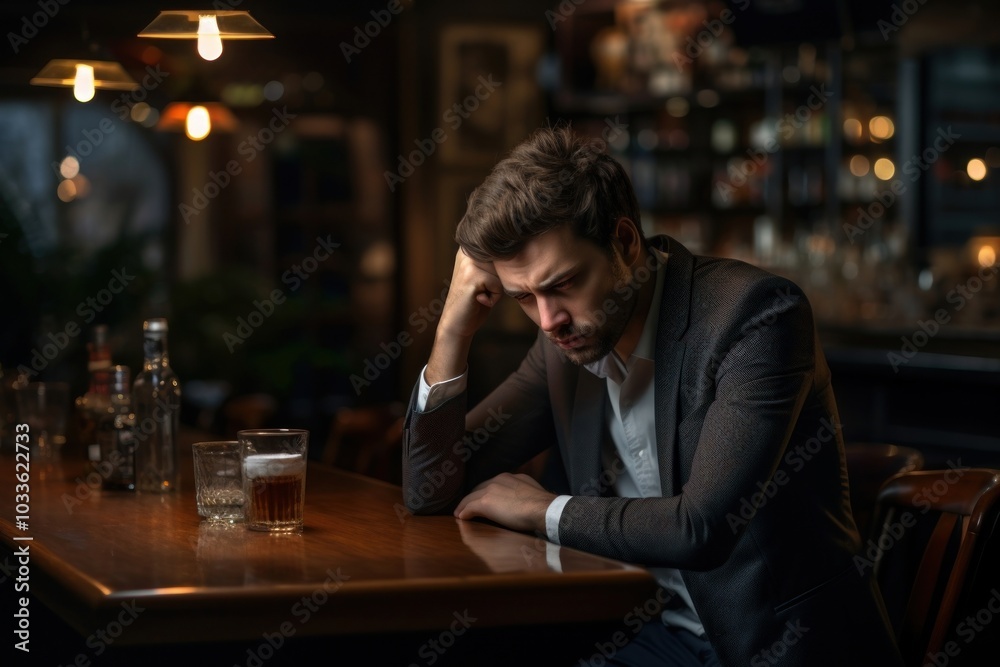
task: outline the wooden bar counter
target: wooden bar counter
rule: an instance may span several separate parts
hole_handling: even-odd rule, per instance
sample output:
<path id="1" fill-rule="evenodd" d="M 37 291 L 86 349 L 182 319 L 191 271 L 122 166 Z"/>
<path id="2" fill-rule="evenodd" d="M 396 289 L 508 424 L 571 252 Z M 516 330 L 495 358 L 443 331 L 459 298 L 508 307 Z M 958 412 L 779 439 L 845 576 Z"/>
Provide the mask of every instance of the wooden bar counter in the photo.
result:
<path id="1" fill-rule="evenodd" d="M 416 517 L 404 512 L 399 487 L 310 461 L 306 484 L 305 529 L 301 534 L 275 535 L 250 531 L 240 525 L 206 523 L 196 513 L 190 457 L 183 459 L 180 489 L 175 493 L 158 495 L 103 491 L 93 464 L 65 459 L 55 464 L 32 461 L 27 529 L 15 525 L 14 456 L 8 449 L 0 459 L 4 477 L 0 500 L 0 557 L 16 567 L 15 550 L 28 546 L 32 612 L 42 604 L 86 639 L 99 630 L 120 630 L 114 646 L 162 646 L 209 642 L 261 642 L 263 637 L 337 637 L 439 631 L 473 624 L 477 629 L 605 622 L 620 624 L 628 612 L 652 597 L 656 583 L 645 569 L 564 548 L 486 523 L 459 521 L 450 516 Z M 31 640 L 45 642 L 45 628 L 37 628 Z"/>

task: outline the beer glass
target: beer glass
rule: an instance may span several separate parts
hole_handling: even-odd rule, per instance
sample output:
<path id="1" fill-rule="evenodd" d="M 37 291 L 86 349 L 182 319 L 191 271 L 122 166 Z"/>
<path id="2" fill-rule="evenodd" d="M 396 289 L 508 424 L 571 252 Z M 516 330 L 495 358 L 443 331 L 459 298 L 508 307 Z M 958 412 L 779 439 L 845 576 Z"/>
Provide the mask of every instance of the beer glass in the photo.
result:
<path id="1" fill-rule="evenodd" d="M 245 500 L 245 522 L 248 529 L 275 532 L 297 532 L 303 529 L 304 498 L 308 440 L 308 431 L 299 429 L 254 429 L 238 431 Z"/>

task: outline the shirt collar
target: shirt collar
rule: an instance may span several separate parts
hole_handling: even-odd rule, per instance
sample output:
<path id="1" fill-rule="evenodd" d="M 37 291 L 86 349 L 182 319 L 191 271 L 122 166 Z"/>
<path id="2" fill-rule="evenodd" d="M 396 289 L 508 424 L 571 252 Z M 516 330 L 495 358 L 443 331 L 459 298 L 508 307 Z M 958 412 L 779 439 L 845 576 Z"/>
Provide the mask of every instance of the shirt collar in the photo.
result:
<path id="1" fill-rule="evenodd" d="M 668 254 L 654 248 L 649 249 L 656 256 L 658 267 L 656 274 L 654 291 L 641 335 L 629 361 L 636 359 L 654 360 L 655 344 L 658 322 L 659 308 L 666 271 L 662 270 L 668 259 Z M 627 372 L 627 368 L 632 363 L 623 363 L 613 349 L 608 355 L 596 361 L 583 365 L 587 370 L 601 378 L 611 377 L 612 379 L 623 378 Z"/>

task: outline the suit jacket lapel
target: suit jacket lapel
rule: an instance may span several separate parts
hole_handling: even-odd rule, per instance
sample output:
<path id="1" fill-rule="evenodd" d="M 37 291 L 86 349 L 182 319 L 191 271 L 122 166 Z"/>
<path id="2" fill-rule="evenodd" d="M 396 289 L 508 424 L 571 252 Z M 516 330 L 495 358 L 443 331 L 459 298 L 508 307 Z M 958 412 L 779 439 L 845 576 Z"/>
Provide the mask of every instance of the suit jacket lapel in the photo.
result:
<path id="1" fill-rule="evenodd" d="M 669 253 L 668 262 L 660 269 L 666 271 L 659 313 L 656 344 L 654 386 L 657 451 L 662 493 L 664 497 L 671 497 L 680 491 L 679 447 L 676 439 L 678 422 L 680 378 L 686 344 L 682 337 L 688 327 L 694 259 L 688 250 L 669 237 L 655 237 L 649 241 L 663 251 Z"/>
<path id="2" fill-rule="evenodd" d="M 600 445 L 603 438 L 605 412 L 609 406 L 605 379 L 597 376 L 585 369 L 580 368 L 572 412 L 572 428 L 569 449 L 572 454 L 567 460 L 571 461 L 570 478 L 571 492 L 578 495 L 597 495 L 599 491 L 595 482 L 600 474 L 601 458 Z"/>

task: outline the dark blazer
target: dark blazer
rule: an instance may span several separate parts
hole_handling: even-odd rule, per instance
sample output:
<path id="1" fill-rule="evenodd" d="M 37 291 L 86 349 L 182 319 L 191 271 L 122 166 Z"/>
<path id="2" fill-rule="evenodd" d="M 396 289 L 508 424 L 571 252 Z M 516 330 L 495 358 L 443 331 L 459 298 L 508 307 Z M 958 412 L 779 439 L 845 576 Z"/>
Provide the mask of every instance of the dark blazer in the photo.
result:
<path id="1" fill-rule="evenodd" d="M 649 242 L 669 254 L 661 302 L 650 307 L 658 316 L 655 358 L 656 435 L 662 498 L 611 497 L 614 471 L 601 469 L 600 449 L 608 406 L 606 381 L 571 363 L 541 333 L 518 369 L 468 414 L 464 393 L 423 414 L 415 412 L 412 401 L 406 418 L 403 461 L 404 499 L 415 514 L 450 510 L 473 486 L 503 471 L 512 470 L 552 444 L 558 445 L 573 495 L 560 518 L 559 537 L 563 545 L 641 565 L 679 567 L 707 634 L 723 665 L 842 666 L 902 664 L 870 569 L 856 567 L 853 559 L 862 546 L 850 509 L 844 448 L 831 381 L 806 297 L 794 283 L 740 261 L 696 256 L 670 237 L 656 237 Z"/>

